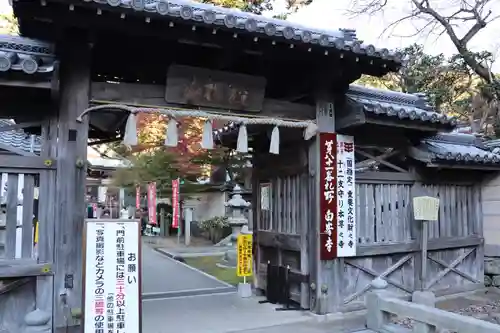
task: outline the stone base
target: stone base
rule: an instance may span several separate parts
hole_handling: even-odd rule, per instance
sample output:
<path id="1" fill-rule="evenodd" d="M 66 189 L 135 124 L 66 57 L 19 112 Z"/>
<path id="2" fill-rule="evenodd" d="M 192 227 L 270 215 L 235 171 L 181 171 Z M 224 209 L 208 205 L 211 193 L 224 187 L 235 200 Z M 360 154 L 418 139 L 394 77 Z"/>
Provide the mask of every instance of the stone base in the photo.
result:
<path id="1" fill-rule="evenodd" d="M 237 288 L 238 294 L 241 298 L 248 298 L 252 296 L 252 289 L 250 284 L 248 283 L 239 283 Z"/>
<path id="2" fill-rule="evenodd" d="M 486 275 L 500 275 L 500 258 L 494 257 L 486 257 L 485 260 L 484 270 Z"/>
<path id="3" fill-rule="evenodd" d="M 60 327 L 55 329 L 55 333 L 81 333 L 83 329 L 83 326 L 77 325 L 78 326 Z"/>
<path id="4" fill-rule="evenodd" d="M 495 287 L 500 287 L 500 258 L 498 257 L 485 257 L 484 272 L 485 276 L 484 277 L 484 283 L 486 287 L 494 286 Z"/>
<path id="5" fill-rule="evenodd" d="M 27 326 L 24 331 L 23 333 L 51 333 L 51 329 L 50 325 L 44 325 L 42 326 Z"/>
<path id="6" fill-rule="evenodd" d="M 237 257 L 237 251 L 235 247 L 234 249 L 227 250 L 226 253 L 224 255 L 223 260 L 223 264 L 224 264 L 230 267 L 236 267 L 238 258 Z"/>

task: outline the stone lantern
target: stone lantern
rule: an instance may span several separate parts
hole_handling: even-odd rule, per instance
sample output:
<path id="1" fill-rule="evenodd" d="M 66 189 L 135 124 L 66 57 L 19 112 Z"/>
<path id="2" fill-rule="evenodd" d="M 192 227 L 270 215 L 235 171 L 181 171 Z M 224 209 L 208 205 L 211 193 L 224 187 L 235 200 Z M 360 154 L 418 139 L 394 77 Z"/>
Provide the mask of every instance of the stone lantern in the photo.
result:
<path id="1" fill-rule="evenodd" d="M 248 233 L 248 220 L 245 216 L 244 211 L 250 207 L 251 203 L 244 200 L 242 196 L 243 191 L 239 185 L 235 185 L 233 190 L 231 199 L 225 203 L 225 206 L 230 208 L 228 219 L 229 226 L 232 228 L 231 242 L 236 242 L 238 235 L 243 231 Z"/>
<path id="2" fill-rule="evenodd" d="M 248 220 L 245 216 L 244 211 L 249 208 L 251 204 L 243 199 L 242 195 L 243 191 L 239 185 L 235 185 L 233 190 L 231 199 L 226 202 L 225 206 L 229 208 L 231 212 L 228 212 L 228 222 L 232 229 L 232 234 L 226 238 L 226 239 L 219 243 L 219 246 L 226 246 L 227 249 L 219 265 L 223 267 L 230 267 L 235 268 L 237 264 L 237 252 L 236 247 L 238 235 L 242 233 L 248 234 L 252 232 L 248 230 Z"/>

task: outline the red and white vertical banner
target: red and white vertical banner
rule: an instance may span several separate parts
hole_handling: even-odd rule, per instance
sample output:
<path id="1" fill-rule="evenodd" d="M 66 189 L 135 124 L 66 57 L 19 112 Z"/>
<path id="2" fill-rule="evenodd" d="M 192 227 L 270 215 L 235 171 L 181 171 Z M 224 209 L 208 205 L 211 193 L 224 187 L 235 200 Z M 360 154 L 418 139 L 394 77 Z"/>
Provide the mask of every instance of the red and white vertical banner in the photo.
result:
<path id="1" fill-rule="evenodd" d="M 179 179 L 173 179 L 172 182 L 172 228 L 178 228 L 179 226 L 180 209 L 179 204 L 179 189 L 180 183 Z"/>
<path id="2" fill-rule="evenodd" d="M 337 135 L 337 171 L 336 175 L 337 181 L 337 224 L 336 228 L 337 246 L 336 252 L 338 257 L 351 257 L 356 255 L 357 238 L 356 233 L 356 204 L 355 181 L 355 161 L 354 138 L 351 136 L 341 135 Z"/>
<path id="3" fill-rule="evenodd" d="M 97 203 L 92 203 L 92 208 L 93 218 L 97 218 L 97 207 L 98 209 Z"/>
<path id="4" fill-rule="evenodd" d="M 141 196 L 141 188 L 140 186 L 136 186 L 136 200 L 135 207 L 137 211 L 139 210 L 141 205 L 141 201 L 140 198 L 141 200 L 140 194 Z"/>
<path id="5" fill-rule="evenodd" d="M 319 133 L 320 155 L 320 216 L 321 220 L 320 225 L 320 260 L 331 260 L 337 257 L 337 200 L 336 196 L 337 180 L 336 159 L 337 141 L 336 134 L 332 133 Z"/>
<path id="6" fill-rule="evenodd" d="M 156 182 L 152 182 L 148 184 L 148 211 L 149 223 L 155 225 L 157 224 L 156 211 Z"/>

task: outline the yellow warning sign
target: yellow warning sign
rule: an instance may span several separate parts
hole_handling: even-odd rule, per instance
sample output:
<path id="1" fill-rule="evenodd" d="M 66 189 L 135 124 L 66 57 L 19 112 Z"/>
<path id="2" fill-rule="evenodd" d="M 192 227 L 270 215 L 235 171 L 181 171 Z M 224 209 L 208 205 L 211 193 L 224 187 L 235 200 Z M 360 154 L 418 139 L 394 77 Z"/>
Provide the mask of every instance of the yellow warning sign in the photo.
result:
<path id="1" fill-rule="evenodd" d="M 38 244 L 39 234 L 39 222 L 37 221 L 36 220 L 35 225 L 34 240 L 34 244 Z"/>
<path id="2" fill-rule="evenodd" d="M 247 277 L 252 276 L 253 265 L 252 246 L 253 240 L 251 234 L 240 234 L 237 239 L 237 253 L 238 257 L 237 268 L 237 276 L 242 277 Z"/>

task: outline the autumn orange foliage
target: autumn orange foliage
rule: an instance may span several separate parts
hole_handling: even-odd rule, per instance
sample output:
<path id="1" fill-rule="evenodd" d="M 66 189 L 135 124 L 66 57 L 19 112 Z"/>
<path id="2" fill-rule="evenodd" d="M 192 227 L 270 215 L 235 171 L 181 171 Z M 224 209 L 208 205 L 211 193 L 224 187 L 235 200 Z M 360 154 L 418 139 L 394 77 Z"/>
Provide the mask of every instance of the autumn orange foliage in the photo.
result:
<path id="1" fill-rule="evenodd" d="M 176 166 L 169 166 L 182 170 L 182 173 L 187 176 L 198 176 L 207 172 L 206 167 L 199 163 L 195 163 L 191 160 L 195 158 L 204 156 L 207 152 L 201 146 L 202 135 L 204 119 L 198 118 L 183 118 L 179 119 L 178 131 L 179 135 L 179 142 L 177 147 L 165 147 L 164 142 L 166 135 L 166 128 L 168 121 L 168 117 L 156 114 L 139 113 L 137 117 L 137 126 L 139 135 L 139 144 L 132 149 L 132 153 L 137 154 L 146 153 L 150 153 L 156 150 L 161 149 L 175 156 L 175 162 Z"/>

